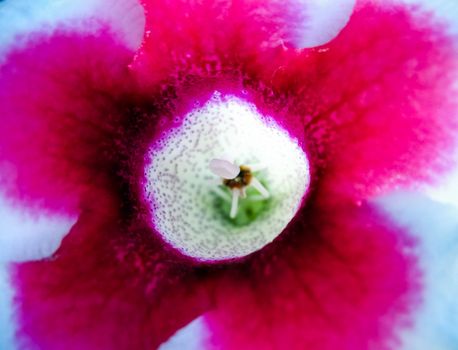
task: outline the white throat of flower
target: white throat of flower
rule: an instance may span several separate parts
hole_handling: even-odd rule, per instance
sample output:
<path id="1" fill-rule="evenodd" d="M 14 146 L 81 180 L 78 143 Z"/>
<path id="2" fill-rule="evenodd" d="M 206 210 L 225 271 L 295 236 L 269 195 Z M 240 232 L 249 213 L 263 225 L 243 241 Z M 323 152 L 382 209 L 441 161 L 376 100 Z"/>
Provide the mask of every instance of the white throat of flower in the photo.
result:
<path id="1" fill-rule="evenodd" d="M 271 118 L 262 116 L 253 105 L 234 96 L 225 96 L 215 93 L 211 99 L 202 106 L 198 106 L 184 117 L 182 125 L 172 130 L 151 146 L 145 172 L 146 180 L 145 197 L 151 206 L 152 225 L 165 241 L 186 255 L 204 261 L 226 260 L 245 256 L 267 245 L 281 233 L 300 207 L 310 181 L 308 159 L 296 140 L 292 138 Z"/>

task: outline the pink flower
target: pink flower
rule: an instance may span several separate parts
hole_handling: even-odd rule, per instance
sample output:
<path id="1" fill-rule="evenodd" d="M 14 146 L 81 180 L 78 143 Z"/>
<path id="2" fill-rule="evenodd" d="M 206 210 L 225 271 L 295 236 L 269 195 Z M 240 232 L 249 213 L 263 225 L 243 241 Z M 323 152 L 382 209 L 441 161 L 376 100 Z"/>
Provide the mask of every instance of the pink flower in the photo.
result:
<path id="1" fill-rule="evenodd" d="M 312 20 L 308 15 L 309 2 L 245 0 L 235 1 L 143 0 L 147 20 L 144 41 L 135 54 L 107 25 L 99 24 L 96 34 L 63 28 L 26 37 L 22 46 L 10 51 L 0 69 L 0 185 L 7 199 L 25 211 L 75 219 L 75 223 L 52 257 L 11 266 L 18 326 L 17 342 L 24 349 L 156 349 L 180 329 L 200 316 L 210 334 L 205 345 L 208 349 L 399 349 L 402 330 L 410 328 L 423 298 L 423 272 L 415 252 L 416 240 L 375 205 L 374 199 L 400 188 L 414 188 L 431 182 L 451 167 L 456 127 L 456 101 L 452 93 L 457 64 L 456 44 L 442 25 L 423 12 L 404 5 L 359 0 L 347 25 L 332 41 L 314 48 L 299 48 L 313 41 L 299 35 Z M 215 158 L 213 141 L 228 138 L 240 162 L 275 159 L 264 175 L 253 171 L 274 198 L 263 206 L 243 201 L 234 213 L 248 214 L 248 219 L 198 216 L 205 208 L 225 217 L 227 205 L 217 200 L 200 208 L 201 183 L 188 180 L 208 176 L 198 166 L 200 159 Z M 273 124 L 244 128 L 245 136 L 238 127 L 258 114 Z M 277 187 L 273 168 L 285 159 L 284 176 Z M 220 225 L 240 235 L 216 235 Z M 208 132 L 206 116 L 215 112 L 208 121 L 218 120 Z M 283 204 L 291 202 L 284 211 L 277 210 L 276 199 Z M 227 194 L 234 189 L 219 186 Z M 285 198 L 277 195 L 287 187 Z M 234 126 L 235 134 L 224 134 Z"/>

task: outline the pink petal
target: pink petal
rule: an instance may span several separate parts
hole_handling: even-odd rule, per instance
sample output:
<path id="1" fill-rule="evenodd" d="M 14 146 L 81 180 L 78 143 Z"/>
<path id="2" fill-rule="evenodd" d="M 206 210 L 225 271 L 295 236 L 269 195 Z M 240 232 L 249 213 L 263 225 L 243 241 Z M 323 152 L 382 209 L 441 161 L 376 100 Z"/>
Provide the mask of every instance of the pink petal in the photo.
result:
<path id="1" fill-rule="evenodd" d="M 137 56 L 134 67 L 142 78 L 150 82 L 161 80 L 170 75 L 180 79 L 180 72 L 186 71 L 186 74 L 200 74 L 204 72 L 219 74 L 226 70 L 228 66 L 243 65 L 245 60 L 255 61 L 259 51 L 291 43 L 298 40 L 299 35 L 296 31 L 304 30 L 307 14 L 307 4 L 302 1 L 286 1 L 276 0 L 267 2 L 262 0 L 218 1 L 209 0 L 199 1 L 142 0 L 146 13 L 146 33 L 143 45 Z"/>
<path id="2" fill-rule="evenodd" d="M 126 68 L 131 58 L 130 51 L 121 46 L 105 31 L 101 31 L 96 35 L 79 36 L 71 33 L 57 33 L 51 38 L 38 35 L 31 37 L 26 51 L 17 51 L 10 54 L 5 64 L 0 67 L 0 115 L 2 126 L 0 130 L 0 184 L 8 196 L 20 200 L 33 202 L 49 209 L 73 213 L 78 209 L 81 195 L 99 187 L 110 186 L 119 166 L 119 145 L 125 138 L 121 124 L 126 116 L 131 116 L 133 108 L 128 96 L 134 89 Z"/>
<path id="3" fill-rule="evenodd" d="M 456 90 L 453 85 L 457 72 L 458 53 L 456 41 L 445 34 L 445 28 L 417 12 L 409 13 L 409 8 L 393 7 L 384 8 L 374 4 L 361 6 L 354 14 L 348 25 L 337 38 L 324 48 L 290 55 L 283 68 L 271 72 L 278 67 L 278 61 L 272 60 L 272 70 L 265 67 L 260 74 L 273 83 L 277 101 L 285 100 L 289 116 L 284 118 L 294 133 L 302 136 L 305 124 L 305 141 L 321 175 L 337 191 L 351 191 L 362 196 L 380 193 L 399 185 L 410 185 L 423 181 L 432 181 L 434 176 L 453 166 L 452 154 L 457 126 L 457 111 Z"/>
<path id="4" fill-rule="evenodd" d="M 130 224 L 126 217 L 135 216 L 118 201 L 95 192 L 94 204 L 104 210 L 86 213 L 52 260 L 19 266 L 16 275 L 23 339 L 51 349 L 73 348 L 155 348 L 177 329 L 212 306 L 215 308 L 207 317 L 216 345 L 229 349 L 303 348 L 303 344 L 320 349 L 385 349 L 396 340 L 396 329 L 407 323 L 419 291 L 415 261 L 409 254 L 413 243 L 361 199 L 397 185 L 432 178 L 431 173 L 448 167 L 447 154 L 456 125 L 451 115 L 456 110 L 450 94 L 456 55 L 453 41 L 442 34 L 442 29 L 423 18 L 413 21 L 404 9 L 384 11 L 375 5 L 361 6 L 340 36 L 326 47 L 300 52 L 285 49 L 272 39 L 286 17 L 266 17 L 268 26 L 233 26 L 231 20 L 217 31 L 212 20 L 220 9 L 195 6 L 196 16 L 186 16 L 188 8 L 182 3 L 149 14 L 161 25 L 149 34 L 133 68 L 149 82 L 190 81 L 196 76 L 218 80 L 223 75 L 242 79 L 247 89 L 255 90 L 262 108 L 278 111 L 276 118 L 296 136 L 301 137 L 315 167 L 316 186 L 297 219 L 271 246 L 239 263 L 216 271 L 222 278 L 214 287 L 214 305 L 210 305 L 207 292 L 195 286 L 200 278 L 205 285 L 214 268 L 192 269 L 162 250 L 147 228 Z M 106 47 L 93 38 L 58 37 L 47 46 L 14 56 L 15 63 L 34 71 L 39 62 L 54 62 L 44 79 L 17 71 L 12 64 L 0 73 L 0 110 L 15 133 L 1 132 L 0 146 L 18 174 L 16 196 L 46 197 L 46 205 L 54 207 L 70 203 L 98 187 L 113 189 L 113 164 L 120 162 L 116 145 L 121 138 L 110 126 L 123 127 L 121 112 L 133 107 L 132 96 L 126 97 L 126 90 L 134 88 L 124 69 L 129 60 L 109 39 Z M 84 116 L 82 124 L 70 117 L 68 126 L 56 122 L 69 107 L 71 115 Z M 176 85 L 154 86 L 174 96 Z M 233 18 L 245 20 L 243 5 Z M 57 157 L 47 156 L 48 146 L 57 150 Z M 222 33 L 220 40 L 206 40 L 214 33 Z M 50 132 L 47 125 L 59 125 L 59 132 Z M 29 85 L 43 87 L 45 93 L 29 89 Z M 72 131 L 77 133 L 81 142 L 72 141 Z M 90 88 L 86 94 L 80 94 L 79 87 Z M 124 187 L 114 189 L 125 196 Z M 46 113 L 40 113 L 43 99 Z M 176 16 L 177 22 L 165 21 Z M 66 83 L 58 84 L 63 75 Z"/>
<path id="5" fill-rule="evenodd" d="M 328 199 L 305 207 L 297 221 L 289 227 L 280 240 L 275 242 L 261 254 L 253 257 L 245 264 L 230 271 L 218 288 L 215 310 L 208 313 L 206 319 L 211 336 L 206 349 L 309 349 L 332 350 L 391 349 L 391 345 L 397 343 L 399 334 L 409 322 L 409 313 L 417 301 L 417 271 L 414 258 L 408 252 L 413 247 L 400 230 L 391 224 L 367 204 L 357 205 L 343 198 Z M 322 199 L 325 193 L 316 193 Z"/>
<path id="6" fill-rule="evenodd" d="M 46 350 L 61 349 L 75 350 L 84 349 L 154 349 L 176 331 L 209 307 L 209 298 L 205 286 L 205 273 L 180 262 L 164 249 L 152 236 L 150 230 L 139 221 L 129 223 L 118 210 L 120 203 L 118 199 L 98 194 L 97 203 L 83 214 L 52 259 L 15 266 L 13 277 L 17 290 L 15 299 L 17 303 L 19 324 L 18 341 L 25 348 L 37 346 Z"/>

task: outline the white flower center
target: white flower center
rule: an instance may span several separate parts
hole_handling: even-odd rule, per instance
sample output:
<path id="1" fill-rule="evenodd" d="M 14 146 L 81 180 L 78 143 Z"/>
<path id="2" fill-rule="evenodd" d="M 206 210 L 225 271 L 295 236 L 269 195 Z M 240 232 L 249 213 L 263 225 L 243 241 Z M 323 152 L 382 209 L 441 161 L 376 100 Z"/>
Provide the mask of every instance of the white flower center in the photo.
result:
<path id="1" fill-rule="evenodd" d="M 233 96 L 224 96 L 216 92 L 207 103 L 186 115 L 181 126 L 169 132 L 151 146 L 149 153 L 150 160 L 145 169 L 146 180 L 145 197 L 151 205 L 152 223 L 164 240 L 186 255 L 204 261 L 226 260 L 245 256 L 264 247 L 281 233 L 296 213 L 308 188 L 310 180 L 308 159 L 296 140 L 292 138 L 270 117 L 263 117 L 252 104 Z"/>

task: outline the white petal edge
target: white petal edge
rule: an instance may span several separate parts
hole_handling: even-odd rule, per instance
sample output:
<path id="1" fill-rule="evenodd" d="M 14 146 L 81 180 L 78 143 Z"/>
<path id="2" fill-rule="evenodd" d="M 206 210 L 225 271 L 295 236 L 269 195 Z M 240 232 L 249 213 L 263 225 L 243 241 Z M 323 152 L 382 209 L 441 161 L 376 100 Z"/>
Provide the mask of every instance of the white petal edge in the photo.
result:
<path id="1" fill-rule="evenodd" d="M 458 1 L 454 0 L 433 0 L 435 1 L 427 0 L 396 0 L 399 2 L 404 4 L 413 5 L 417 5 L 423 10 L 431 12 L 438 19 L 443 21 L 448 24 L 451 33 L 458 34 Z"/>
<path id="2" fill-rule="evenodd" d="M 440 177 L 438 183 L 434 185 L 425 186 L 423 189 L 424 193 L 434 200 L 442 203 L 452 205 L 458 208 L 458 165 L 456 167 L 446 174 Z M 456 164 L 458 164 L 458 155 L 458 151 L 456 151 Z"/>
<path id="3" fill-rule="evenodd" d="M 420 266 L 424 274 L 423 301 L 420 307 L 414 311 L 413 327 L 402 334 L 403 345 L 402 350 L 455 350 L 458 343 L 458 334 L 455 329 L 458 322 L 458 252 L 458 208 L 433 201 L 429 198 L 418 193 L 399 192 L 381 198 L 376 201 L 391 217 L 396 223 L 408 229 L 410 234 L 418 238 L 419 246 L 417 253 Z"/>
<path id="4" fill-rule="evenodd" d="M 108 24 L 113 31 L 126 46 L 134 50 L 140 46 L 144 34 L 145 20 L 144 11 L 138 0 L 81 0 L 77 1 L 69 0 L 5 0 L 0 2 L 0 61 L 3 54 L 22 42 L 17 42 L 17 35 L 26 34 L 38 31 L 47 33 L 59 26 L 87 33 L 99 29 L 97 26 L 88 26 L 86 20 L 93 19 Z"/>
<path id="5" fill-rule="evenodd" d="M 422 11 L 428 12 L 438 20 L 446 24 L 450 34 L 457 36 L 458 34 L 458 0 L 437 0 L 433 1 L 429 0 L 397 0 L 398 3 L 417 6 Z M 454 153 L 456 166 L 448 172 L 445 176 L 441 176 L 438 184 L 424 187 L 424 193 L 434 200 L 442 203 L 454 205 L 454 206 L 458 207 L 458 146 Z M 457 101 L 458 99 L 458 72 L 456 72 L 456 89 L 455 91 Z M 456 142 L 458 145 L 458 135 L 456 135 Z M 455 117 L 458 121 L 458 110 Z"/>
<path id="6" fill-rule="evenodd" d="M 19 262 L 42 259 L 51 256 L 59 246 L 63 237 L 68 233 L 70 229 L 76 221 L 76 217 L 73 217 L 42 212 L 38 209 L 32 211 L 13 204 L 0 194 L 0 263 L 5 262 Z"/>
<path id="7" fill-rule="evenodd" d="M 325 44 L 335 38 L 345 26 L 348 22 L 355 6 L 357 0 L 300 0 L 299 3 L 305 10 L 306 18 L 303 27 L 298 29 L 294 43 L 297 47 L 304 48 L 309 48 Z"/>
<path id="8" fill-rule="evenodd" d="M 9 277 L 8 268 L 6 264 L 0 263 L 0 349 L 5 350 L 13 350 L 17 348 L 17 347 L 14 341 L 14 332 L 15 334 L 14 323 L 15 325 L 13 314 L 13 289 L 10 282 Z"/>
<path id="9" fill-rule="evenodd" d="M 204 316 L 200 316 L 176 332 L 175 334 L 159 347 L 159 350 L 202 350 L 207 348 L 207 344 L 209 333 L 208 327 L 205 322 Z"/>

